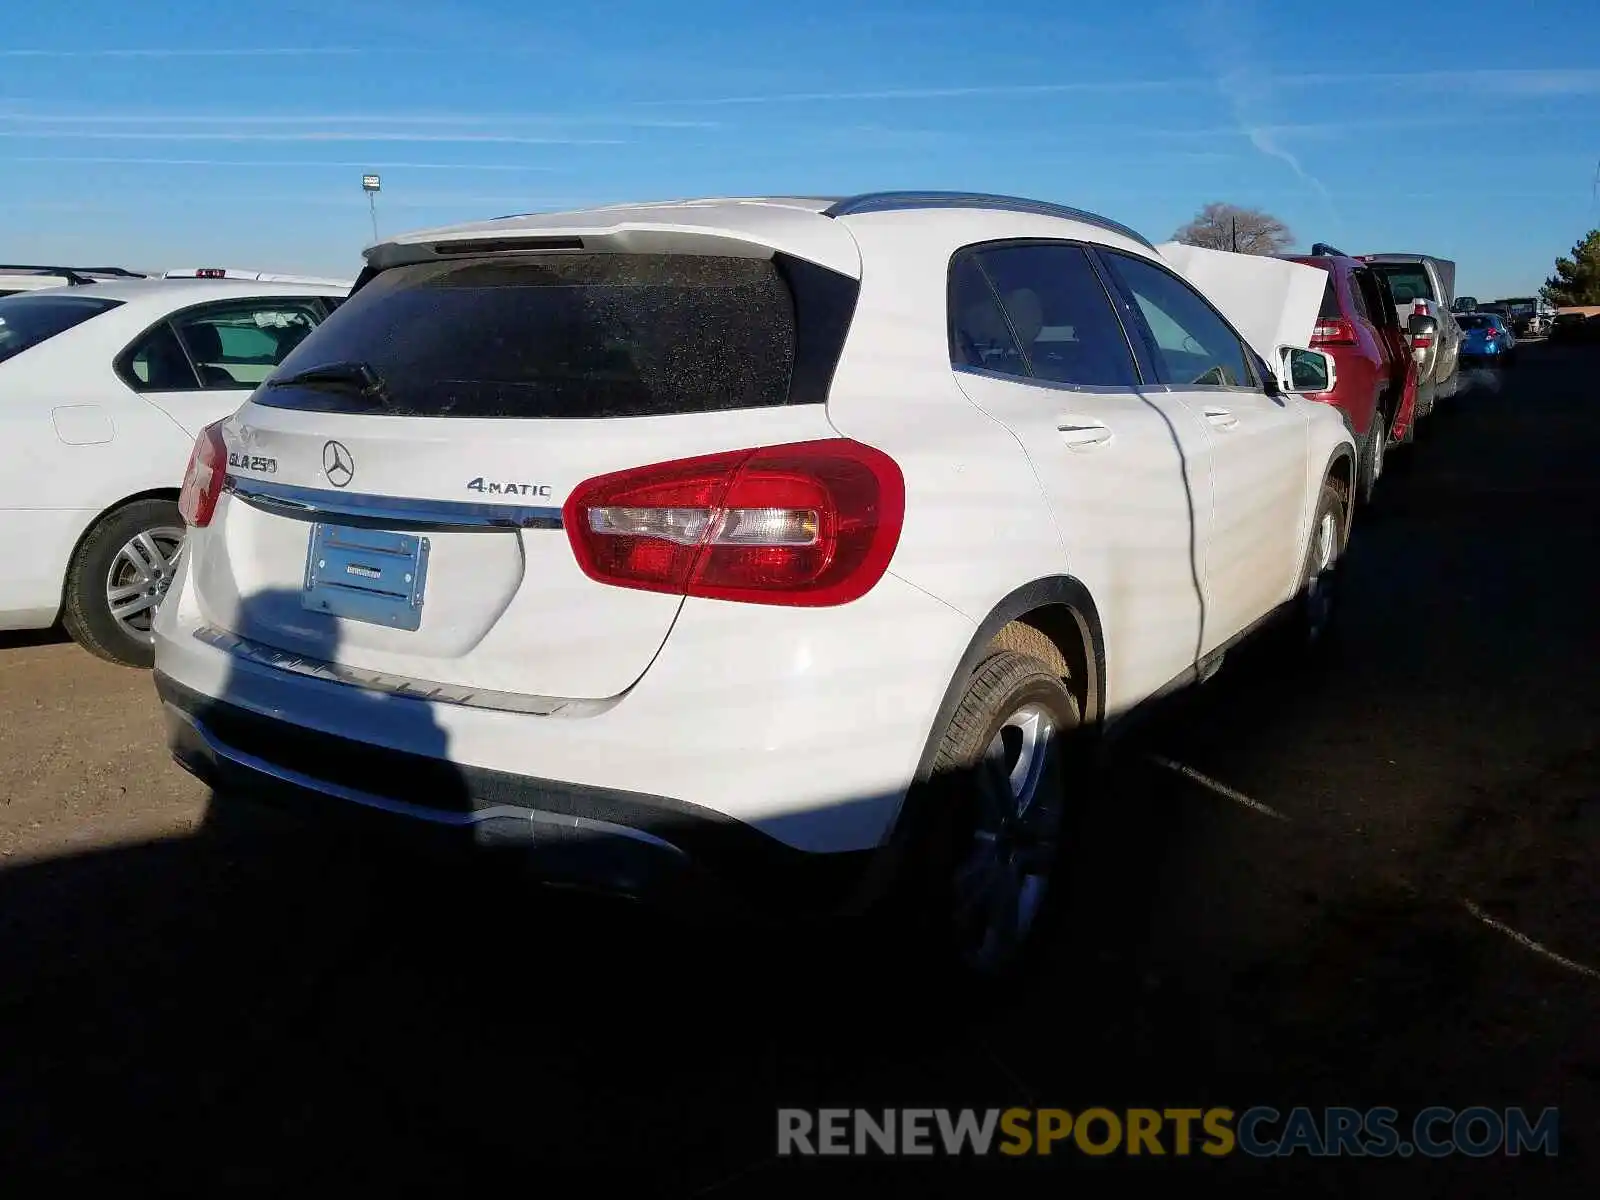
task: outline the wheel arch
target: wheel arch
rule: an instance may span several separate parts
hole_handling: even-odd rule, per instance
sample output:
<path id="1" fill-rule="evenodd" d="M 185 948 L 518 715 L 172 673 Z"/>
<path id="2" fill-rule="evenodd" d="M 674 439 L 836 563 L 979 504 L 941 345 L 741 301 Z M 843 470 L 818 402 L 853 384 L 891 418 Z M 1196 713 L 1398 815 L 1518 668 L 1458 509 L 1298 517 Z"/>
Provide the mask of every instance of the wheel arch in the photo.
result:
<path id="1" fill-rule="evenodd" d="M 1355 451 L 1349 445 L 1341 444 L 1332 451 L 1326 464 L 1322 476 L 1323 481 L 1334 483 L 1343 493 L 1345 499 L 1343 529 L 1341 533 L 1341 548 L 1348 543 L 1351 531 L 1354 508 L 1354 485 L 1357 474 L 1357 463 Z"/>
<path id="2" fill-rule="evenodd" d="M 177 504 L 181 493 L 178 487 L 161 487 L 148 489 L 127 495 L 103 507 L 87 521 L 79 532 L 64 563 L 58 598 L 57 621 L 61 619 L 66 604 L 66 590 L 73 566 L 86 540 L 107 518 L 130 504 L 146 500 L 168 500 Z"/>
<path id="3" fill-rule="evenodd" d="M 926 779 L 931 772 L 943 731 L 955 711 L 974 671 L 987 658 L 1007 646 L 997 643 L 1009 628 L 1019 626 L 1046 640 L 1060 656 L 1052 665 L 1068 668 L 1064 674 L 1078 702 L 1086 726 L 1101 720 L 1106 672 L 1103 634 L 1098 610 L 1088 589 L 1073 576 L 1055 575 L 1037 579 L 1010 592 L 997 603 L 979 624 L 946 688 L 918 765 L 917 779 Z"/>
<path id="4" fill-rule="evenodd" d="M 978 666 L 992 655 L 1019 644 L 996 644 L 1006 629 L 1020 626 L 1024 640 L 1046 639 L 1071 672 L 1076 662 L 1081 679 L 1068 681 L 1079 702 L 1085 732 L 1093 729 L 1103 718 L 1106 667 L 1102 625 L 1093 597 L 1082 582 L 1071 576 L 1053 574 L 1014 589 L 995 604 L 977 628 L 946 687 L 912 781 L 846 911 L 859 911 L 881 899 L 897 878 L 935 816 L 928 786 L 944 735 Z"/>

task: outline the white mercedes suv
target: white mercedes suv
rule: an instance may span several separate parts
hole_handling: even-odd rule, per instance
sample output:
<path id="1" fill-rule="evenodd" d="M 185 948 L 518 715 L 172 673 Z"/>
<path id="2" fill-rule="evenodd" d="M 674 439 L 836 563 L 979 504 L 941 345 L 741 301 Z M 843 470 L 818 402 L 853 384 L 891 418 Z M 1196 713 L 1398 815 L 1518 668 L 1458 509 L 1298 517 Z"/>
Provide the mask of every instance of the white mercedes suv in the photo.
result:
<path id="1" fill-rule="evenodd" d="M 156 619 L 156 678 L 177 760 L 213 786 L 215 806 L 250 798 L 525 854 L 542 875 L 630 890 L 712 879 L 747 897 L 851 908 L 879 895 L 905 899 L 954 959 L 982 974 L 1014 964 L 1043 907 L 1069 794 L 1074 742 L 1213 668 L 1227 649 L 1279 612 L 1315 641 L 1331 618 L 1333 570 L 1347 538 L 1355 445 L 1335 410 L 1299 397 L 1333 383 L 1325 354 L 1286 346 L 1271 367 L 1139 235 L 1102 217 L 1049 204 L 993 196 L 892 193 L 843 199 L 713 199 L 506 218 L 374 244 L 350 298 L 232 416 L 200 434 L 181 496 L 187 547 Z"/>

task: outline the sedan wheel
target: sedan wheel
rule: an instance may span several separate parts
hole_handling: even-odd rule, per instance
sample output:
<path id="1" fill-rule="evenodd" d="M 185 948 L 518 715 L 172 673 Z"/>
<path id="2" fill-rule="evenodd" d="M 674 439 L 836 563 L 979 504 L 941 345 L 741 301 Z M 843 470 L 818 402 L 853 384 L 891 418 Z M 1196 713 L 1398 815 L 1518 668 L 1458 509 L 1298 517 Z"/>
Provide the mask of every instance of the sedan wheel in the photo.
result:
<path id="1" fill-rule="evenodd" d="M 97 656 L 120 665 L 150 667 L 154 661 L 153 621 L 178 569 L 186 527 L 174 501 L 154 498 L 132 501 L 104 516 L 84 537 L 72 559 L 65 582 L 62 622 L 75 641 Z"/>
<path id="2" fill-rule="evenodd" d="M 167 526 L 140 531 L 117 551 L 106 577 L 105 594 L 108 612 L 130 638 L 149 640 L 156 607 L 165 596 L 173 577 L 184 534 L 183 528 Z"/>

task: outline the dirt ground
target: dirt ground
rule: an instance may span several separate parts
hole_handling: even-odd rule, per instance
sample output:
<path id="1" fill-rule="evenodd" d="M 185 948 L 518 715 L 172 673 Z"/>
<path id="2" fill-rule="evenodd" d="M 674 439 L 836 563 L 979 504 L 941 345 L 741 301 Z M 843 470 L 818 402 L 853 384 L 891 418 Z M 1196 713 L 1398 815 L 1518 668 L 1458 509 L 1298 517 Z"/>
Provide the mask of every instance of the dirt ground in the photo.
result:
<path id="1" fill-rule="evenodd" d="M 1073 856 L 1072 905 L 1037 978 L 985 1003 L 921 991 L 876 969 L 871 948 L 808 935 L 691 928 L 655 913 L 394 862 L 273 818 L 202 830 L 206 793 L 168 761 L 148 675 L 109 667 L 49 637 L 0 641 L 0 1164 L 6 1178 L 173 1193 L 284 1192 L 317 1183 L 376 1191 L 462 1190 L 496 1180 L 539 1190 L 626 1181 L 641 1195 L 1003 1194 L 1120 1187 L 1126 1174 L 1216 1175 L 1275 1194 L 1593 1195 L 1600 1178 L 1600 978 L 1600 839 L 1599 473 L 1600 417 L 1591 349 L 1533 345 L 1505 376 L 1482 374 L 1391 459 L 1378 508 L 1357 518 L 1339 656 L 1329 671 L 1297 681 L 1246 654 L 1124 748 Z M 1145 1106 L 1560 1107 L 1559 1156 L 1447 1160 L 1053 1159 L 940 1165 L 775 1159 L 776 1107 L 1011 1106 Z"/>

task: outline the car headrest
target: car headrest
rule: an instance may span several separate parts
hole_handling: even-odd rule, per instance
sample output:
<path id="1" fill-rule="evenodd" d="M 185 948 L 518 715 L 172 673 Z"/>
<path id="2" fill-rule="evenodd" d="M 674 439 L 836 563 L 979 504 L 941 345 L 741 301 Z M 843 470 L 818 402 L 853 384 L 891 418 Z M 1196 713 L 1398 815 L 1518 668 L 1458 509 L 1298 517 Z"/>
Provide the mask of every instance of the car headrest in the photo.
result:
<path id="1" fill-rule="evenodd" d="M 206 323 L 198 323 L 184 328 L 184 338 L 191 353 L 197 360 L 206 361 L 222 358 L 222 346 L 219 332 L 214 325 Z"/>
<path id="2" fill-rule="evenodd" d="M 1036 292 L 1027 288 L 1019 288 L 1009 293 L 1006 299 L 1006 308 L 1019 339 L 1025 349 L 1031 346 L 1037 339 L 1043 327 L 1043 314 L 1041 302 Z"/>
<path id="3" fill-rule="evenodd" d="M 979 347 L 991 348 L 997 345 L 1010 348 L 1013 344 L 1013 335 L 997 305 L 991 299 L 969 305 L 964 314 L 963 331 Z"/>

